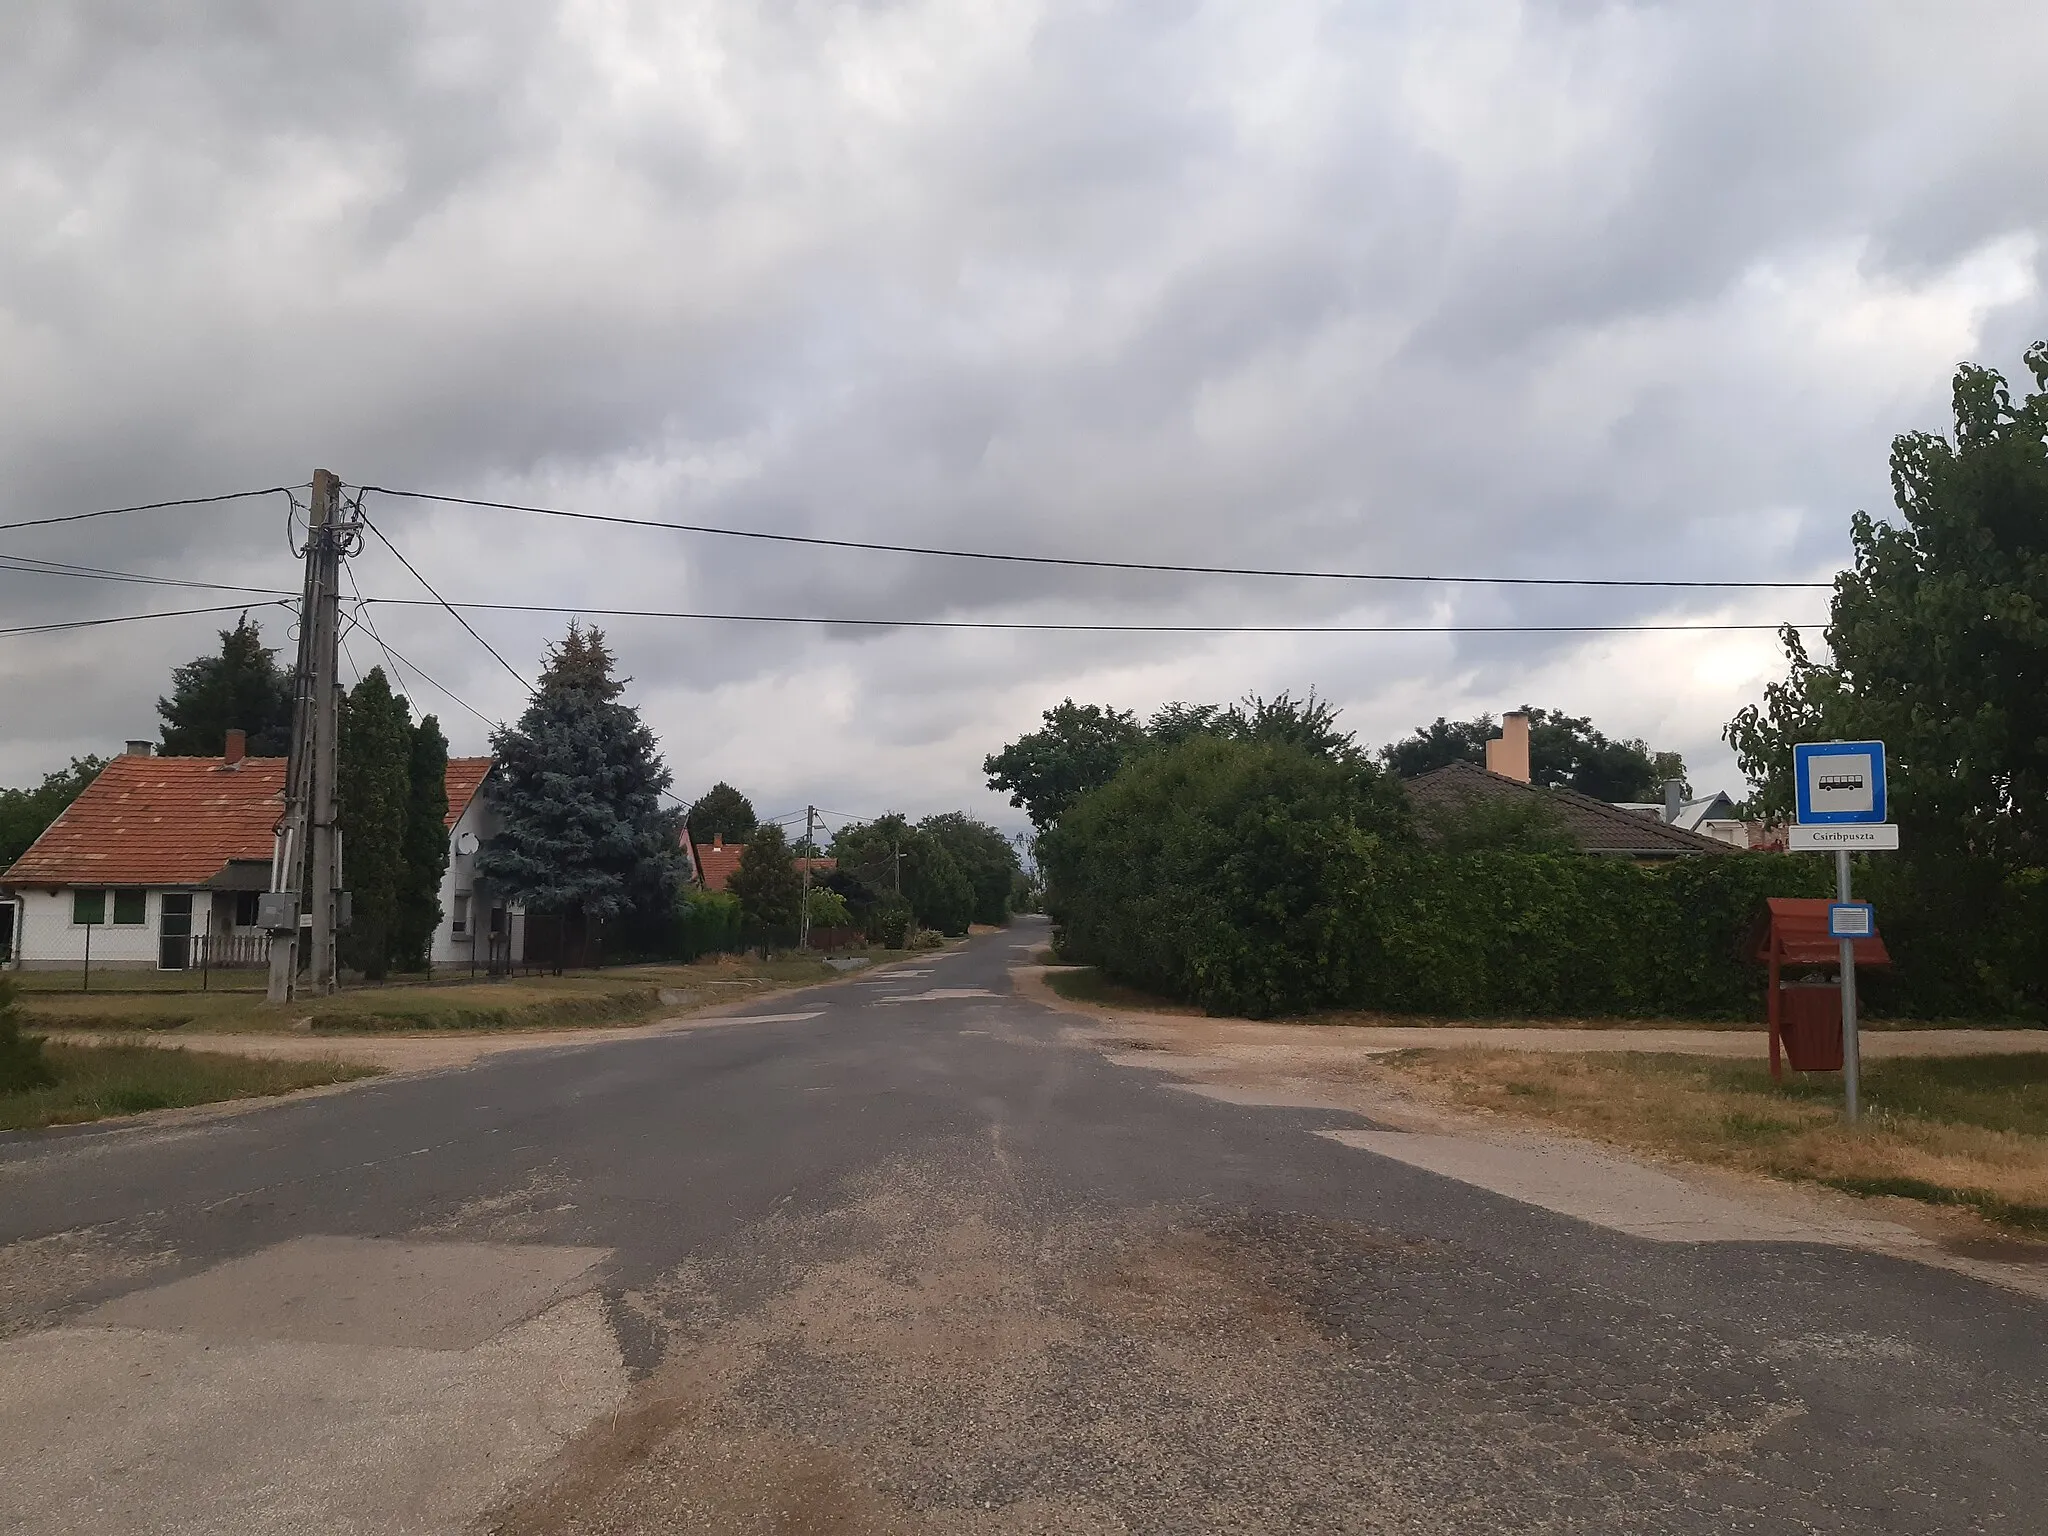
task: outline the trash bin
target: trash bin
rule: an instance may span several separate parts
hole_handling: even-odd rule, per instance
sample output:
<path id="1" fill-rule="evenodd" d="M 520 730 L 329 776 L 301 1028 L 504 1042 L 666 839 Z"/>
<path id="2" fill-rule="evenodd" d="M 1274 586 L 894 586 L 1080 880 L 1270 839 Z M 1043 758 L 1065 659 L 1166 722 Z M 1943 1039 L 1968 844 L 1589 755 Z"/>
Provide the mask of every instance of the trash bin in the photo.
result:
<path id="1" fill-rule="evenodd" d="M 1791 982 L 1780 985 L 1780 1034 L 1788 1064 L 1797 1072 L 1838 1071 L 1843 1068 L 1843 1016 L 1838 982 Z"/>
<path id="2" fill-rule="evenodd" d="M 1839 980 L 1782 980 L 1784 969 L 1840 971 L 1840 943 L 1827 933 L 1828 902 L 1822 899 L 1768 898 L 1750 939 L 1754 959 L 1767 965 L 1767 1008 L 1772 1076 L 1782 1076 L 1781 1047 L 1796 1071 L 1839 1071 L 1843 1065 L 1843 1026 Z M 1889 966 L 1890 960 L 1881 937 L 1875 933 L 1854 941 L 1853 960 L 1858 969 Z"/>

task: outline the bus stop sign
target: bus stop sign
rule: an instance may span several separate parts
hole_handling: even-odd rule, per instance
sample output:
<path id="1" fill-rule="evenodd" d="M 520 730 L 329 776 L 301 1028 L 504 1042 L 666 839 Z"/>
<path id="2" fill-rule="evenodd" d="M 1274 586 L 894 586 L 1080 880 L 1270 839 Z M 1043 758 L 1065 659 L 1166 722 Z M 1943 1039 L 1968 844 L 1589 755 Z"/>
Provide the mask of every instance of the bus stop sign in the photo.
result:
<path id="1" fill-rule="evenodd" d="M 1794 766 L 1797 823 L 1802 826 L 1885 823 L 1887 810 L 1884 745 L 1880 742 L 1834 742 L 1795 745 Z"/>

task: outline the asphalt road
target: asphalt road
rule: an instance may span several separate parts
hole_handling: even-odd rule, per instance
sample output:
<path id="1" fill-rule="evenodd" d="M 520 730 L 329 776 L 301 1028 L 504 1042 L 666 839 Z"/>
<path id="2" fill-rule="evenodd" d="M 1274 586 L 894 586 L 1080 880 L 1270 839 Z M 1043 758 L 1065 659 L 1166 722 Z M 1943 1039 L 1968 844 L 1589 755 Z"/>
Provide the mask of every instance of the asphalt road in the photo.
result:
<path id="1" fill-rule="evenodd" d="M 1357 1116 L 1217 1103 L 1107 1060 L 1062 1017 L 1007 995 L 1026 928 L 898 973 L 772 999 L 749 1016 L 812 1014 L 520 1055 L 204 1121 L 0 1138 L 0 1529 L 671 1531 L 2039 1531 L 2048 1528 L 2048 1354 L 2042 1305 L 1948 1272 L 1853 1250 L 1785 1244 L 1640 1242 L 1312 1135 Z"/>

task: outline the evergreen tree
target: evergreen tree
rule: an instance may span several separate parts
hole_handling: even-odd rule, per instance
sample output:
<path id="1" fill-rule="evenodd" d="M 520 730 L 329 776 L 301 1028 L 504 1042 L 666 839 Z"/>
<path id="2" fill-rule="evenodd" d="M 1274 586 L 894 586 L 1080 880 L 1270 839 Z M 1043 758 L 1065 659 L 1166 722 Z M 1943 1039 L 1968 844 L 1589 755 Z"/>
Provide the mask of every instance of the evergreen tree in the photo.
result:
<path id="1" fill-rule="evenodd" d="M 448 755 L 447 744 L 434 715 L 422 717 L 411 736 L 401 881 L 389 949 L 389 961 L 394 970 L 417 971 L 429 967 L 432 936 L 443 918 L 438 894 L 449 860 L 446 778 Z"/>
<path id="2" fill-rule="evenodd" d="M 694 803 L 688 811 L 688 827 L 694 841 L 705 845 L 722 836 L 727 843 L 744 844 L 757 826 L 756 812 L 749 798 L 726 782 L 720 781 Z"/>
<path id="3" fill-rule="evenodd" d="M 245 730 L 251 756 L 280 757 L 289 755 L 293 718 L 293 690 L 290 670 L 279 665 L 275 652 L 263 647 L 260 628 L 243 614 L 233 630 L 219 632 L 222 647 L 218 656 L 203 656 L 174 669 L 172 696 L 158 699 L 157 708 L 163 722 L 161 752 L 171 756 L 218 756 L 223 751 L 227 729 Z"/>
<path id="4" fill-rule="evenodd" d="M 401 891 L 406 887 L 406 841 L 413 734 L 407 700 L 392 693 L 382 668 L 373 668 L 342 700 L 338 745 L 337 798 L 343 838 L 344 880 L 352 895 L 352 921 L 340 936 L 339 955 L 343 965 L 376 980 L 387 975 L 400 919 Z"/>
<path id="5" fill-rule="evenodd" d="M 564 641 L 550 649 L 537 689 L 517 725 L 493 733 L 498 769 L 488 792 L 503 826 L 479 853 L 478 873 L 531 912 L 600 921 L 625 914 L 665 923 L 683 876 L 678 816 L 663 810 L 659 797 L 672 781 L 653 735 L 633 708 L 618 701 L 625 684 L 611 675 L 614 661 L 601 632 L 572 623 Z"/>
<path id="6" fill-rule="evenodd" d="M 728 882 L 728 892 L 739 900 L 750 925 L 769 930 L 794 930 L 798 925 L 803 901 L 803 883 L 781 826 L 770 824 L 757 826 L 746 844 L 738 867 Z"/>

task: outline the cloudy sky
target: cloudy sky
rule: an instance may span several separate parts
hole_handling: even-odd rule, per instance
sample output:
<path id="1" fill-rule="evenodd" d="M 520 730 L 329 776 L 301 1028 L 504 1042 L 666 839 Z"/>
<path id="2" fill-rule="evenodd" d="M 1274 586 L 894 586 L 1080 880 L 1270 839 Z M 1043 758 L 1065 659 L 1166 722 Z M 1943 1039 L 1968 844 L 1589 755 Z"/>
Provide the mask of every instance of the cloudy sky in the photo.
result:
<path id="1" fill-rule="evenodd" d="M 1850 512 L 1887 509 L 1890 436 L 1943 423 L 1948 374 L 1965 357 L 2007 368 L 2047 329 L 2048 124 L 2037 95 L 2048 9 L 2025 0 L 1251 3 L 716 0 L 356 0 L 348 5 L 14 0 L 0 26 L 0 521 L 299 482 L 325 466 L 350 482 L 771 531 L 1114 559 L 1452 574 L 1825 580 L 1845 557 Z M 1430 719 L 1542 703 L 1685 752 L 1699 786 L 1739 788 L 1718 730 L 1779 668 L 1770 635 L 1074 635 L 605 620 L 686 794 L 727 777 L 772 813 L 811 801 L 847 814 L 957 807 L 1018 821 L 981 783 L 980 759 L 1064 696 L 1134 707 L 1316 686 L 1371 743 Z M 1824 619 L 1825 594 L 1410 587 L 989 566 L 580 524 L 371 495 L 368 512 L 449 598 L 849 617 L 1263 624 L 1693 623 Z M 151 733 L 169 666 L 214 644 L 204 615 L 0 640 L 0 783 Z M 0 534 L 0 553 L 197 580 L 295 587 L 282 496 Z M 443 612 L 373 606 L 383 639 L 488 719 L 517 715 L 521 686 Z M 0 570 L 7 625 L 190 607 L 229 596 Z M 561 617 L 477 615 L 477 627 L 528 676 Z M 417 598 L 414 578 L 376 548 L 353 563 L 364 594 Z M 484 745 L 478 716 L 415 680 L 461 751 Z M 343 672 L 382 659 L 361 630 Z"/>

